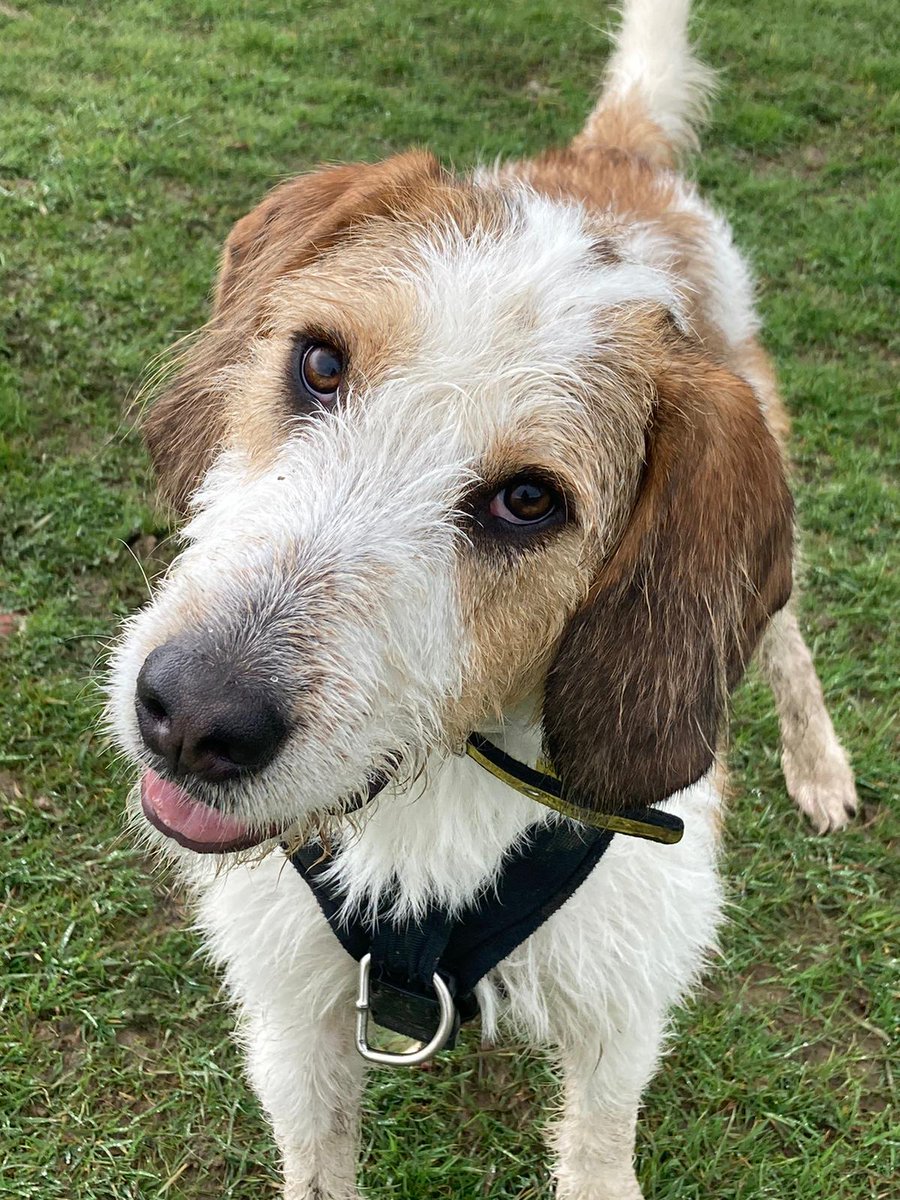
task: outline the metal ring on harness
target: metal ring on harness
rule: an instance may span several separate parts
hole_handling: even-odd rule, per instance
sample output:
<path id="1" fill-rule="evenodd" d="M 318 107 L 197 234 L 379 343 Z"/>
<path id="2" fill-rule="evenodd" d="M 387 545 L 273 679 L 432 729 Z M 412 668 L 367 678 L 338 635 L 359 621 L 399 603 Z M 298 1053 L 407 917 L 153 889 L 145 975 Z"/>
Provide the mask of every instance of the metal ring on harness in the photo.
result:
<path id="1" fill-rule="evenodd" d="M 366 953 L 359 962 L 359 992 L 356 1004 L 356 1048 L 362 1057 L 372 1063 L 394 1066 L 400 1065 L 413 1066 L 425 1063 L 444 1047 L 453 1029 L 456 1012 L 452 995 L 443 978 L 436 972 L 432 978 L 433 985 L 440 1004 L 440 1018 L 436 1032 L 428 1043 L 418 1049 L 402 1053 L 380 1051 L 368 1045 L 367 1032 L 369 1008 L 369 977 L 371 965 L 371 953 Z"/>

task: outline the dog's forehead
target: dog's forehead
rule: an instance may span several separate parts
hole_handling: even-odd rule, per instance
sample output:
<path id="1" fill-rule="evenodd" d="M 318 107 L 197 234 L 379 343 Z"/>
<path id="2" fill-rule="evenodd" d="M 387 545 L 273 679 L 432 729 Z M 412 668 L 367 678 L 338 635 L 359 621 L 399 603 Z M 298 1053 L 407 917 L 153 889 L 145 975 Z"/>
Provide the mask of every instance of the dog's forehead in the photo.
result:
<path id="1" fill-rule="evenodd" d="M 645 414 L 633 388 L 619 386 L 626 373 L 634 374 L 635 345 L 639 338 L 636 314 L 677 308 L 671 281 L 663 272 L 625 256 L 613 221 L 577 204 L 550 199 L 522 186 L 503 188 L 476 189 L 475 218 L 468 223 L 436 220 L 412 235 L 407 276 L 413 292 L 414 349 L 404 373 L 408 382 L 418 384 L 421 393 L 442 388 L 457 396 L 456 419 L 465 414 L 471 452 L 509 466 L 545 463 L 587 486 L 594 470 L 578 459 L 605 451 L 618 454 L 618 433 L 643 424 Z"/>
<path id="2" fill-rule="evenodd" d="M 678 301 L 672 282 L 662 270 L 638 259 L 623 242 L 612 216 L 535 192 L 523 184 L 463 181 L 427 192 L 416 208 L 361 223 L 324 255 L 281 280 L 274 290 L 273 322 L 284 331 L 302 322 L 348 323 L 360 334 L 362 324 L 374 325 L 384 341 L 395 340 L 438 368 L 462 370 L 470 387 L 479 377 L 536 363 L 567 365 L 602 348 L 604 334 L 612 337 L 623 309 L 651 306 L 677 310 Z"/>
<path id="3" fill-rule="evenodd" d="M 674 303 L 673 289 L 664 273 L 622 256 L 613 222 L 576 204 L 557 201 L 518 186 L 497 192 L 484 189 L 484 217 L 468 230 L 453 222 L 426 227 L 413 244 L 420 261 L 415 280 L 425 319 L 421 351 L 444 365 L 463 362 L 490 375 L 497 370 L 557 365 L 564 368 L 597 353 L 605 333 L 613 334 L 617 315 L 625 306 L 656 305 L 668 308 Z"/>

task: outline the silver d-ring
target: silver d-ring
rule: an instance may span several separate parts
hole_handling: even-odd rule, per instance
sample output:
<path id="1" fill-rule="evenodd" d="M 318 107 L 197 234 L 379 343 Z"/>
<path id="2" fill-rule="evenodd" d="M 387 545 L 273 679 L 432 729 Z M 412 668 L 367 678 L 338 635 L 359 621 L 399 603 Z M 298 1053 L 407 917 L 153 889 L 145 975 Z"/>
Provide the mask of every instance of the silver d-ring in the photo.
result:
<path id="1" fill-rule="evenodd" d="M 437 1029 L 431 1040 L 421 1048 L 402 1053 L 392 1053 L 378 1050 L 369 1046 L 367 1039 L 367 1030 L 369 1010 L 369 977 L 371 965 L 371 954 L 366 954 L 359 962 L 359 992 L 356 1004 L 356 1048 L 362 1057 L 372 1063 L 394 1066 L 414 1066 L 427 1062 L 446 1045 L 453 1028 L 456 1014 L 453 998 L 443 978 L 436 972 L 432 978 L 433 985 L 440 1004 L 441 1013 Z"/>

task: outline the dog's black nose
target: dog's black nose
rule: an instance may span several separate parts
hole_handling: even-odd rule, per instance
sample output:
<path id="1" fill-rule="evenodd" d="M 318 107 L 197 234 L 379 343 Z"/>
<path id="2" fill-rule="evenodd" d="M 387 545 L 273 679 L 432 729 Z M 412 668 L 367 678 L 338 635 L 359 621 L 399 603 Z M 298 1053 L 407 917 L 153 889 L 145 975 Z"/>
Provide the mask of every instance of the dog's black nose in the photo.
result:
<path id="1" fill-rule="evenodd" d="M 137 678 L 135 705 L 140 733 L 147 747 L 164 758 L 171 773 L 179 776 L 192 775 L 211 782 L 221 782 L 262 768 L 275 756 L 289 729 L 272 698 L 257 685 L 241 678 L 232 665 L 217 663 L 183 640 L 173 640 L 149 653 Z"/>

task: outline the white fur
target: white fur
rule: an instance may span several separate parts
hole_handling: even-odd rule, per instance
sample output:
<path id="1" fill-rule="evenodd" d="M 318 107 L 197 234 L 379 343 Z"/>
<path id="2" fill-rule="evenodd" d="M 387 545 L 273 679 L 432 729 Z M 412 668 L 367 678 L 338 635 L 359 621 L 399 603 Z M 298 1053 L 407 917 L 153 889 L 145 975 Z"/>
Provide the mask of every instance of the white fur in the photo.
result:
<path id="1" fill-rule="evenodd" d="M 716 871 L 715 815 L 720 799 L 707 779 L 671 799 L 666 808 L 685 819 L 686 837 L 674 848 L 619 837 L 574 897 L 478 987 L 484 1037 L 492 1041 L 511 1035 L 532 1045 L 554 1048 L 564 1071 L 567 1104 L 554 1136 L 560 1197 L 626 1197 L 639 1195 L 632 1167 L 634 1114 L 663 1048 L 669 1009 L 691 986 L 713 944 L 722 901 Z M 251 1078 L 272 1121 L 284 1155 L 288 1197 L 355 1197 L 355 1116 L 363 1069 L 351 1045 L 356 968 L 332 935 L 304 882 L 278 853 L 258 863 L 217 874 L 202 860 L 193 859 L 201 925 L 240 1010 Z M 434 897 L 453 907 L 472 899 L 494 876 L 505 853 L 537 822 L 554 819 L 466 758 L 431 764 L 427 789 L 392 795 L 363 816 L 359 832 L 348 827 L 333 870 L 352 904 L 363 904 L 389 888 L 399 888 L 398 909 L 413 912 Z M 515 722 L 503 744 L 519 753 L 529 740 L 537 750 L 537 731 Z"/>
<path id="2" fill-rule="evenodd" d="M 760 324 L 755 308 L 753 277 L 747 261 L 735 245 L 729 224 L 698 193 L 695 187 L 686 181 L 678 180 L 676 187 L 676 200 L 671 206 L 671 212 L 683 212 L 697 219 L 702 233 L 694 245 L 689 277 L 676 269 L 677 258 L 683 250 L 659 225 L 635 221 L 629 224 L 623 235 L 625 251 L 637 261 L 665 273 L 673 282 L 678 300 L 678 307 L 691 325 L 699 319 L 720 332 L 727 346 L 736 352 L 758 333 Z M 693 279 L 702 279 L 703 287 L 694 284 Z"/>
<path id="3" fill-rule="evenodd" d="M 675 148 L 686 148 L 695 144 L 695 126 L 705 117 L 714 78 L 713 72 L 694 57 L 687 33 L 691 0 L 629 0 L 623 5 L 621 25 L 614 36 L 615 48 L 606 68 L 602 104 L 635 95 L 639 96 L 652 120 L 662 129 Z"/>
<path id="4" fill-rule="evenodd" d="M 464 239 L 450 227 L 444 239 L 424 238 L 419 245 L 425 272 L 416 261 L 416 284 L 431 320 L 422 348 L 431 371 L 434 358 L 462 373 L 461 383 L 468 388 L 479 375 L 478 350 L 485 351 L 484 380 L 497 386 L 497 337 L 512 331 L 521 369 L 533 385 L 536 363 L 548 370 L 569 369 L 576 358 L 595 354 L 602 347 L 603 315 L 622 305 L 660 306 L 681 317 L 680 300 L 672 277 L 658 263 L 634 260 L 619 264 L 598 264 L 592 250 L 599 234 L 613 240 L 617 233 L 613 223 L 598 227 L 579 204 L 554 200 L 532 191 L 518 181 L 508 181 L 505 192 L 515 218 L 504 231 Z M 475 175 L 489 188 L 498 176 L 483 170 Z M 611 338 L 615 324 L 606 320 Z"/>

